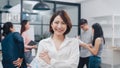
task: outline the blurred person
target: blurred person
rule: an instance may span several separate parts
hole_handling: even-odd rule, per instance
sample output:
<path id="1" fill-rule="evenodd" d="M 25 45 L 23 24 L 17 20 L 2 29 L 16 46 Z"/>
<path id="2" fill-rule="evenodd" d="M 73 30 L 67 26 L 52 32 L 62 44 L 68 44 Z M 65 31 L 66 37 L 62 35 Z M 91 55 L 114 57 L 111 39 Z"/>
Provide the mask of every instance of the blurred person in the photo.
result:
<path id="1" fill-rule="evenodd" d="M 32 68 L 77 68 L 79 59 L 79 43 L 83 43 L 81 41 L 77 42 L 79 41 L 75 38 L 70 38 L 65 35 L 68 34 L 70 31 L 72 27 L 72 24 L 70 19 L 67 13 L 65 12 L 67 11 L 62 10 L 58 10 L 60 11 L 55 12 L 51 18 L 50 21 L 49 29 L 52 35 L 49 38 L 41 40 L 39 43 L 37 54 L 35 58 L 31 63 Z"/>
<path id="2" fill-rule="evenodd" d="M 80 18 L 80 27 L 82 30 L 81 31 L 80 40 L 85 43 L 88 44 L 92 44 L 92 37 L 93 37 L 92 33 L 92 29 L 93 28 L 89 27 L 88 22 L 87 20 L 82 18 L 81 20 Z M 90 68 L 88 67 L 89 59 L 89 58 L 91 54 L 89 50 L 83 47 L 80 47 L 80 56 L 78 68 L 84 68 L 85 64 L 87 68 Z"/>
<path id="3" fill-rule="evenodd" d="M 99 23 L 95 23 L 92 25 L 93 39 L 92 46 L 88 46 L 86 47 L 92 54 L 89 59 L 89 68 L 101 68 L 101 65 L 100 67 L 101 63 L 101 55 L 103 48 L 103 47 L 105 43 L 104 35 L 101 25 Z"/>
<path id="4" fill-rule="evenodd" d="M 31 43 L 31 38 L 30 38 L 28 33 L 27 32 L 30 28 L 30 24 L 28 20 L 23 20 L 21 23 L 21 34 L 24 40 L 24 44 L 25 52 L 25 60 L 28 66 L 29 66 L 30 62 L 32 61 L 35 56 L 32 56 L 32 49 L 34 49 L 38 47 L 35 45 L 29 45 L 30 41 Z"/>
<path id="5" fill-rule="evenodd" d="M 3 28 L 3 35 L 4 37 L 1 42 L 2 50 L 2 62 L 3 68 L 17 68 L 15 67 L 22 68 L 27 68 L 26 65 L 24 58 L 24 44 L 23 39 L 19 33 L 17 31 L 16 33 L 12 23 L 11 22 L 7 22 L 5 23 L 4 24 L 2 30 Z"/>

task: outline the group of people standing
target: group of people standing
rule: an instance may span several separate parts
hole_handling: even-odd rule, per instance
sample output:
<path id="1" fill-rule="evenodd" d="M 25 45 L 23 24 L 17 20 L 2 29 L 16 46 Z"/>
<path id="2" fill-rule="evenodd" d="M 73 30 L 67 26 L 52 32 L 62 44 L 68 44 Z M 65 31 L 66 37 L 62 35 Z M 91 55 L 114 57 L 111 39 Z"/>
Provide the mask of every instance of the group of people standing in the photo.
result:
<path id="1" fill-rule="evenodd" d="M 67 37 L 67 35 L 70 31 L 72 27 L 72 25 L 71 20 L 66 11 L 62 10 L 59 10 L 53 14 L 50 20 L 49 30 L 51 34 L 52 35 L 48 38 L 44 39 L 39 42 L 38 47 L 36 46 L 30 46 L 27 44 L 31 41 L 26 33 L 26 32 L 29 28 L 29 21 L 26 20 L 22 21 L 21 26 L 21 33 L 15 32 L 13 24 L 10 22 L 5 23 L 3 26 L 3 34 L 4 38 L 2 41 L 2 55 L 3 59 L 2 60 L 3 68 L 17 68 L 15 67 L 21 68 L 25 68 L 29 67 L 34 68 L 82 68 L 84 64 L 87 64 L 87 67 L 90 68 L 99 68 L 101 63 L 100 58 L 104 43 L 105 42 L 102 29 L 100 25 L 97 23 L 93 24 L 91 29 L 89 29 L 88 24 L 83 22 L 85 22 L 88 20 L 82 19 L 81 18 L 80 27 L 84 30 L 81 34 L 80 39 L 76 38 L 71 38 Z M 33 48 L 37 48 L 37 54 L 35 57 L 35 58 L 31 56 L 31 49 L 35 49 Z M 80 56 L 80 60 L 79 62 L 79 58 Z M 89 55 L 88 53 L 89 51 Z M 94 62 L 95 61 L 97 62 Z"/>
<path id="2" fill-rule="evenodd" d="M 92 46 L 82 47 L 80 47 L 80 56 L 78 68 L 84 68 L 84 66 L 85 64 L 87 68 L 101 68 L 101 55 L 103 48 L 103 47 L 105 43 L 105 41 L 103 31 L 101 25 L 99 23 L 95 23 L 92 25 L 92 29 L 91 26 L 90 28 L 86 19 L 81 19 L 80 22 L 80 28 L 82 29 L 80 39 L 81 40 L 85 43 L 88 44 L 92 44 Z"/>
<path id="3" fill-rule="evenodd" d="M 38 46 L 34 45 L 31 46 L 27 44 L 31 41 L 31 40 L 29 36 L 29 34 L 27 34 L 27 30 L 28 31 L 30 27 L 29 22 L 28 20 L 23 20 L 21 23 L 21 28 L 20 33 L 16 32 L 15 31 L 13 24 L 11 22 L 7 22 L 4 24 L 2 30 L 3 28 L 3 34 L 4 38 L 1 43 L 2 47 L 2 55 L 3 59 L 2 60 L 3 68 L 17 68 L 15 67 L 26 68 L 30 66 L 31 65 L 29 65 L 32 60 L 33 60 L 34 56 L 31 55 L 32 51 L 31 53 L 31 50 L 37 48 L 37 47 Z M 23 66 L 21 65 L 22 63 L 23 65 Z"/>

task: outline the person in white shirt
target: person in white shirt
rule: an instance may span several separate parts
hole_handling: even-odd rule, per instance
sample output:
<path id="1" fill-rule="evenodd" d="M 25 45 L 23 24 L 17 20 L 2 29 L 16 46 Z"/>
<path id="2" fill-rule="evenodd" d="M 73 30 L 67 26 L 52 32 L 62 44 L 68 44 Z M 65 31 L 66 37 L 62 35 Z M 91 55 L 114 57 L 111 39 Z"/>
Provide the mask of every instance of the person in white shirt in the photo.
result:
<path id="1" fill-rule="evenodd" d="M 37 54 L 35 58 L 31 63 L 31 68 L 77 68 L 79 60 L 79 43 L 83 43 L 80 41 L 78 43 L 78 39 L 73 38 L 69 38 L 65 35 L 68 34 L 70 31 L 72 26 L 71 21 L 67 13 L 63 10 L 58 10 L 60 11 L 55 12 L 51 18 L 50 21 L 50 27 L 49 25 L 50 31 L 52 34 L 49 38 L 41 40 L 39 43 Z"/>

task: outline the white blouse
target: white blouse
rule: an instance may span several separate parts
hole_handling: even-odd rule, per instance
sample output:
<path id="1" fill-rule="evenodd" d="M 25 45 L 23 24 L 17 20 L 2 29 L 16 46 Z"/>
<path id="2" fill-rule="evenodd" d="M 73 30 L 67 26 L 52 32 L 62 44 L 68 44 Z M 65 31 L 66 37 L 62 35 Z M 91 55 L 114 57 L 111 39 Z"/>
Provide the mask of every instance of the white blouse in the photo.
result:
<path id="1" fill-rule="evenodd" d="M 39 42 L 39 44 L 37 54 L 35 58 L 31 63 L 32 68 L 77 68 L 79 60 L 79 44 L 82 43 L 80 40 L 73 38 L 68 38 L 67 36 L 61 45 L 59 51 L 58 49 L 57 51 L 54 43 L 51 37 L 46 39 L 45 39 Z M 50 64 L 48 64 L 41 59 L 40 59 L 39 55 L 43 50 L 47 50 L 49 55 L 51 59 Z"/>

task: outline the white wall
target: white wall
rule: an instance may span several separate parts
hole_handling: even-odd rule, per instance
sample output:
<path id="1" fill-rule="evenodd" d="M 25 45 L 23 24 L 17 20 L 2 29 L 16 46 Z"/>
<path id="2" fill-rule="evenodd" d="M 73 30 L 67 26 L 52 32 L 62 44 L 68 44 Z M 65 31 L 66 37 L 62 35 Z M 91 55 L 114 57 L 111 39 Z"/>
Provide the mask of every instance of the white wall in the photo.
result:
<path id="1" fill-rule="evenodd" d="M 81 2 L 81 14 L 82 16 L 80 17 L 85 18 L 92 17 L 106 15 L 119 14 L 120 14 L 120 6 L 119 8 L 120 4 L 119 5 L 120 1 L 120 0 L 87 0 L 83 2 Z"/>

